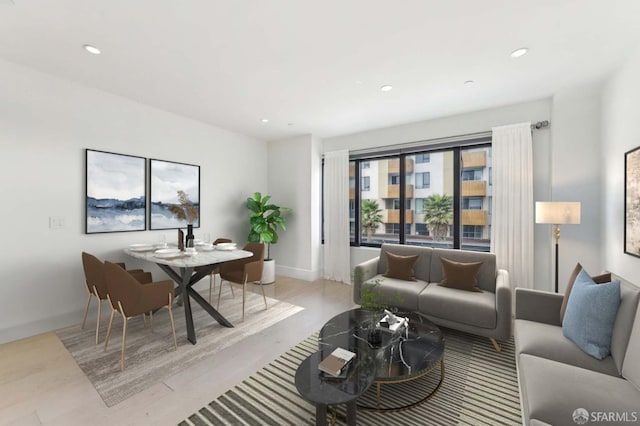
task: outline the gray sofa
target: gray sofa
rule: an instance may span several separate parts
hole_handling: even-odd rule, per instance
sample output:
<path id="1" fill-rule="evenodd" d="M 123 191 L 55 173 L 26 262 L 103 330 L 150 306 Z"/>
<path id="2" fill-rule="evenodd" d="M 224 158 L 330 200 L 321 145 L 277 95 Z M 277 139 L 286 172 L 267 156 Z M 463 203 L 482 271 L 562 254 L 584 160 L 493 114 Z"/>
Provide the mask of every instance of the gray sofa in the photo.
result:
<path id="1" fill-rule="evenodd" d="M 511 335 L 511 306 L 512 296 L 507 272 L 496 268 L 495 254 L 471 251 L 455 250 L 392 244 L 382 244 L 380 256 L 355 266 L 354 274 L 353 298 L 355 303 L 360 303 L 362 287 L 379 284 L 375 290 L 380 296 L 382 302 L 399 308 L 422 313 L 436 324 L 490 338 L 498 352 L 500 348 L 496 340 L 507 340 Z M 477 275 L 478 285 L 482 292 L 473 292 L 444 287 L 436 285 L 443 280 L 441 257 L 458 262 L 483 262 Z M 402 256 L 419 255 L 414 267 L 415 282 L 383 277 L 387 269 L 386 251 Z"/>
<path id="2" fill-rule="evenodd" d="M 524 425 L 568 425 L 583 424 L 573 418 L 579 408 L 588 412 L 588 424 L 640 424 L 640 317 L 638 302 L 640 298 L 640 288 L 621 279 L 621 301 L 614 324 L 611 346 L 611 355 L 601 360 L 593 358 L 585 353 L 571 341 L 563 336 L 559 315 L 563 294 L 516 288 L 516 318 L 514 328 L 516 354 L 523 420 Z"/>

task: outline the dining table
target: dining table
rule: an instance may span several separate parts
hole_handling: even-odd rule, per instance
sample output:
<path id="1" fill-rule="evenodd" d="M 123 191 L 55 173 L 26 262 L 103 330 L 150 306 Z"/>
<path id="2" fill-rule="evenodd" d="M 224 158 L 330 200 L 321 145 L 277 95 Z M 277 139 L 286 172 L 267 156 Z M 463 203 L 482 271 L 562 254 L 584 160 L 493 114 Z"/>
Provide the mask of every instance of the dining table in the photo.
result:
<path id="1" fill-rule="evenodd" d="M 197 248 L 195 253 L 176 252 L 174 256 L 169 256 L 165 253 L 157 253 L 157 248 L 152 246 L 144 247 L 137 246 L 124 249 L 125 253 L 131 257 L 155 263 L 177 284 L 175 291 L 176 299 L 181 299 L 184 310 L 188 339 L 193 345 L 197 343 L 190 300 L 194 300 L 214 319 L 221 325 L 227 327 L 234 326 L 223 316 L 204 298 L 193 288 L 194 284 L 210 274 L 219 265 L 226 262 L 251 257 L 254 253 L 239 249 L 224 250 L 213 248 L 206 250 Z"/>

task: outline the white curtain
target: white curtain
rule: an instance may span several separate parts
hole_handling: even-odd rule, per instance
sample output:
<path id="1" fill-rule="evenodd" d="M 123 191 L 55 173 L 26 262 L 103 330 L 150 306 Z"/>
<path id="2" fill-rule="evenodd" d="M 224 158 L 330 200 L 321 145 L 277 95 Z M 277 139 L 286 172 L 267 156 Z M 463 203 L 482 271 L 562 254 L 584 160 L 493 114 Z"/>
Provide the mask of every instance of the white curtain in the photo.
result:
<path id="1" fill-rule="evenodd" d="M 496 254 L 497 267 L 508 271 L 512 288 L 518 287 L 533 288 L 533 231 L 534 221 L 533 210 L 532 139 L 530 122 L 492 128 L 492 159 L 493 199 L 491 229 L 491 252 Z"/>
<path id="2" fill-rule="evenodd" d="M 324 178 L 324 278 L 350 284 L 351 283 L 350 252 L 349 205 L 349 154 L 347 149 L 325 153 Z"/>

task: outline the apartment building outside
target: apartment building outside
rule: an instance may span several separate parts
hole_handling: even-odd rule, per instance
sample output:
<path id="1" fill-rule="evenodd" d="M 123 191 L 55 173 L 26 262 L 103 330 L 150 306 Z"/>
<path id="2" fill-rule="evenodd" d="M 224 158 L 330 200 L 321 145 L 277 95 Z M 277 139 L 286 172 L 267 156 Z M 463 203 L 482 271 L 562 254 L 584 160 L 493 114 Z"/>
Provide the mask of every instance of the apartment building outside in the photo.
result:
<path id="1" fill-rule="evenodd" d="M 401 210 L 404 209 L 405 244 L 425 245 L 449 248 L 453 246 L 453 218 L 449 221 L 446 235 L 434 235 L 434 228 L 428 225 L 424 205 L 433 197 L 448 196 L 452 202 L 456 192 L 460 198 L 461 248 L 488 251 L 490 242 L 492 186 L 491 177 L 491 147 L 480 147 L 460 150 L 460 187 L 458 191 L 454 191 L 454 155 L 452 150 L 420 153 L 404 156 L 406 181 L 403 194 L 401 194 L 400 169 L 400 157 L 385 158 L 355 161 L 351 161 L 350 204 L 351 238 L 355 238 L 356 166 L 359 172 L 360 217 L 361 233 L 360 241 L 364 244 L 396 243 L 400 242 Z M 373 229 L 366 229 L 367 215 L 372 202 L 379 208 L 378 216 L 380 220 Z"/>

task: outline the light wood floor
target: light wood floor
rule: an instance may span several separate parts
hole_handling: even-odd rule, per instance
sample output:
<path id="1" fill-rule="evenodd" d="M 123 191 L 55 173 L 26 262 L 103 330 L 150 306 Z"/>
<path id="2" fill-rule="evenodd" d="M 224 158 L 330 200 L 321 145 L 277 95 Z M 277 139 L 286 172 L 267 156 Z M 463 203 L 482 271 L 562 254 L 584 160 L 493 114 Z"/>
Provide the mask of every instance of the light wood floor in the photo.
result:
<path id="1" fill-rule="evenodd" d="M 322 280 L 311 283 L 279 276 L 276 283 L 265 287 L 267 296 L 304 307 L 303 311 L 214 355 L 197 365 L 171 377 L 111 408 L 107 408 L 94 388 L 55 334 L 48 333 L 9 343 L 0 346 L 0 425 L 174 425 L 253 373 L 320 328 L 331 317 L 352 307 L 351 287 L 343 284 Z M 241 297 L 241 290 L 236 292 L 236 297 Z M 260 291 L 256 286 L 253 290 Z"/>

